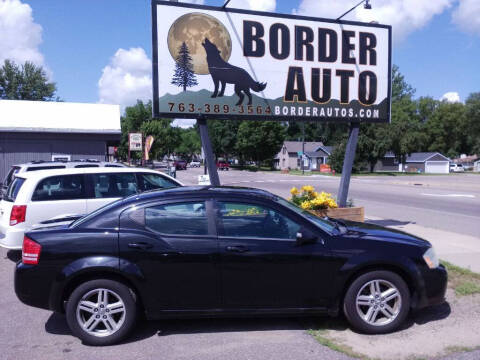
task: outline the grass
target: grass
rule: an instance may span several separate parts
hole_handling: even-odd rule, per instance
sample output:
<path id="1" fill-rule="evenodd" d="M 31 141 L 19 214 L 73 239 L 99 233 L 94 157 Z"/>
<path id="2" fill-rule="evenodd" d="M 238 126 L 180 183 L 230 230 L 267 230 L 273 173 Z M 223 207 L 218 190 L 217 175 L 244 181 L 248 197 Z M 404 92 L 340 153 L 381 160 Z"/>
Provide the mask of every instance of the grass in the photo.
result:
<path id="1" fill-rule="evenodd" d="M 349 346 L 344 344 L 338 343 L 332 340 L 325 336 L 327 331 L 323 329 L 319 330 L 315 330 L 311 329 L 307 332 L 315 338 L 317 342 L 318 342 L 322 345 L 327 347 L 335 351 L 343 353 L 350 357 L 359 359 L 364 360 L 373 360 L 368 357 L 362 354 L 356 352 Z"/>
<path id="2" fill-rule="evenodd" d="M 446 261 L 442 261 L 442 263 L 446 268 L 448 272 L 449 280 L 449 287 L 453 288 L 457 296 L 463 296 L 476 294 L 480 294 L 480 274 L 471 271 L 471 270 L 460 267 L 450 263 Z"/>

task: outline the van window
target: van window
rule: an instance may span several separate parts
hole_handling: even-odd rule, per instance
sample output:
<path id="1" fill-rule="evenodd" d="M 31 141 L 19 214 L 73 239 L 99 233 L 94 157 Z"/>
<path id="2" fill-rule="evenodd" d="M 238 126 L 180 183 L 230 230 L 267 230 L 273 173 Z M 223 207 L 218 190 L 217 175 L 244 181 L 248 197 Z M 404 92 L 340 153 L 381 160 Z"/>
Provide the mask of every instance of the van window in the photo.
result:
<path id="1" fill-rule="evenodd" d="M 4 200 L 11 202 L 15 201 L 19 191 L 26 179 L 22 178 L 15 177 L 10 185 L 7 190 Z"/>
<path id="2" fill-rule="evenodd" d="M 12 182 L 14 179 L 15 174 L 19 172 L 20 168 L 15 166 L 14 167 L 13 166 L 9 172 L 6 177 L 3 185 L 5 186 L 9 186 Z"/>
<path id="3" fill-rule="evenodd" d="M 137 185 L 136 178 L 134 173 L 106 173 L 104 174 L 94 174 L 90 175 L 92 179 L 93 183 L 94 191 L 95 198 L 112 198 L 125 197 L 137 193 Z"/>
<path id="4" fill-rule="evenodd" d="M 32 196 L 32 201 L 42 201 L 65 200 L 85 199 L 86 197 L 85 192 L 84 179 L 83 175 L 62 175 L 60 176 L 54 176 L 46 178 L 39 182 Z"/>
<path id="5" fill-rule="evenodd" d="M 157 174 L 149 173 L 145 173 L 141 174 L 137 174 L 139 181 L 139 187 L 142 191 L 146 191 L 158 189 L 163 189 L 175 187 L 179 186 L 178 184 L 167 178 Z"/>

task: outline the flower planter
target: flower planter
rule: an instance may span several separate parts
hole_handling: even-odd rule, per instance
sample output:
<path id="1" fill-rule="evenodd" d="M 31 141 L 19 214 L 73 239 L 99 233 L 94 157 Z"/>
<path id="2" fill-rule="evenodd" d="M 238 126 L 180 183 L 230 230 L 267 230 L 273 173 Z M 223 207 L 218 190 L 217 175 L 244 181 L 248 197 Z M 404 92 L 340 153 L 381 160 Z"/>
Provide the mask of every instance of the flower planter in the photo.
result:
<path id="1" fill-rule="evenodd" d="M 283 174 L 289 174 L 289 170 L 287 169 L 282 169 L 281 172 Z"/>
<path id="2" fill-rule="evenodd" d="M 344 208 L 334 208 L 318 210 L 308 210 L 313 214 L 320 217 L 328 216 L 328 217 L 354 221 L 360 222 L 364 222 L 365 217 L 364 214 L 364 207 L 348 207 Z"/>

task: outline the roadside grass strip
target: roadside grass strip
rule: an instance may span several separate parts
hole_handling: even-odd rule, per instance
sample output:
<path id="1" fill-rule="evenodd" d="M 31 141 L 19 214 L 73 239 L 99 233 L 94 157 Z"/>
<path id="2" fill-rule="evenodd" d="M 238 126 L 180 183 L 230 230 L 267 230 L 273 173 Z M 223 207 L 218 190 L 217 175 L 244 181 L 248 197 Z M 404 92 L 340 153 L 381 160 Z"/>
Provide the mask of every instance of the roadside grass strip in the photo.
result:
<path id="1" fill-rule="evenodd" d="M 463 268 L 442 260 L 441 262 L 446 268 L 448 272 L 448 287 L 452 288 L 457 296 L 463 296 L 476 294 L 480 294 L 480 274 L 471 271 L 471 270 Z"/>

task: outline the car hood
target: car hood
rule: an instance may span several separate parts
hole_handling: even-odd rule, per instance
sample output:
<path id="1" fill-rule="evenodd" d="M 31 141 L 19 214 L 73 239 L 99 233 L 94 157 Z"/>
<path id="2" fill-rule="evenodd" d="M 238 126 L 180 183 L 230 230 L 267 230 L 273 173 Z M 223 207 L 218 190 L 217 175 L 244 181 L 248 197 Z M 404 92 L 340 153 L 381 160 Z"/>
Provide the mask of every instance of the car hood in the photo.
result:
<path id="1" fill-rule="evenodd" d="M 346 235 L 353 235 L 358 236 L 365 240 L 385 241 L 388 242 L 400 243 L 425 247 L 429 247 L 432 245 L 428 241 L 419 237 L 400 230 L 388 228 L 375 224 L 344 221 L 347 229 Z"/>

